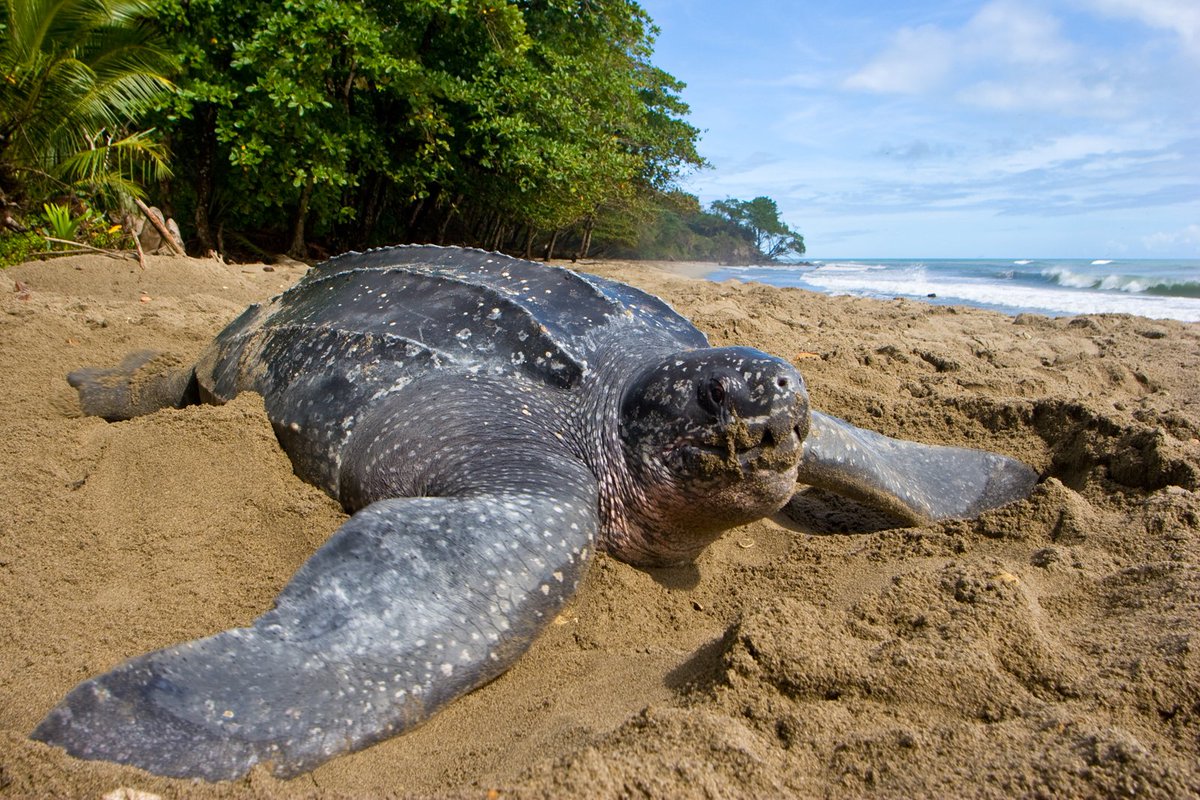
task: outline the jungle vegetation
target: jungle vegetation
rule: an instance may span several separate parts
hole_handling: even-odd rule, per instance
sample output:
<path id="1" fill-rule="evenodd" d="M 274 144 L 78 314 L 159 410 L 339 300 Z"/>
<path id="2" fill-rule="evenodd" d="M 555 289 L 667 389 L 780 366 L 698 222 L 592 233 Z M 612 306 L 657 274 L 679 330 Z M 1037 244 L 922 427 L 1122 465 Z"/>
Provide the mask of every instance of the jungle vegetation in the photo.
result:
<path id="1" fill-rule="evenodd" d="M 780 221 L 770 198 L 719 201 L 707 209 L 677 187 L 682 176 L 704 167 L 679 80 L 652 64 L 655 25 L 636 1 L 622 0 L 156 0 L 0 0 L 0 202 L 9 239 L 67 209 L 79 217 L 115 212 L 131 198 L 148 198 L 178 222 L 191 251 L 249 255 L 284 252 L 301 259 L 402 241 L 467 244 L 532 256 L 628 255 L 645 257 L 756 260 L 803 251 L 803 240 Z"/>

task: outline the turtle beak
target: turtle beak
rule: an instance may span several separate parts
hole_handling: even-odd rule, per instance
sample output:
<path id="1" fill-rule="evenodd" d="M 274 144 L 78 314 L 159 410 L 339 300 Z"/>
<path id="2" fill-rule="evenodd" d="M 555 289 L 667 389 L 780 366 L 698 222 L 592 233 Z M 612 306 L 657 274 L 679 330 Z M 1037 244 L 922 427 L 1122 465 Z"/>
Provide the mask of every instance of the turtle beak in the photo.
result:
<path id="1" fill-rule="evenodd" d="M 795 434 L 797 445 L 802 444 L 809 432 L 811 424 L 811 409 L 806 389 L 801 379 L 794 393 L 791 408 L 787 411 L 780 411 L 772 420 L 779 419 L 778 425 L 790 425 L 790 433 Z"/>
<path id="2" fill-rule="evenodd" d="M 776 402 L 777 407 L 767 420 L 763 428 L 761 446 L 764 450 L 773 449 L 777 458 L 784 456 L 793 456 L 798 462 L 803 441 L 807 435 L 810 423 L 810 415 L 808 399 L 803 383 L 798 382 L 798 391 L 792 391 L 791 398 L 782 397 Z"/>
<path id="3" fill-rule="evenodd" d="M 745 467 L 778 470 L 784 465 L 791 466 L 798 462 L 803 441 L 809 429 L 810 417 L 808 397 L 802 377 L 791 365 L 781 361 L 775 361 L 770 370 L 764 370 L 756 382 L 747 386 L 741 397 L 742 402 L 735 402 L 730 417 L 746 424 L 746 437 L 739 442 L 738 454 Z"/>
<path id="4" fill-rule="evenodd" d="M 807 431 L 807 415 L 803 422 L 799 422 L 793 410 L 783 410 L 770 417 L 763 428 L 761 443 L 761 447 L 772 447 L 778 449 L 790 449 L 799 445 Z"/>

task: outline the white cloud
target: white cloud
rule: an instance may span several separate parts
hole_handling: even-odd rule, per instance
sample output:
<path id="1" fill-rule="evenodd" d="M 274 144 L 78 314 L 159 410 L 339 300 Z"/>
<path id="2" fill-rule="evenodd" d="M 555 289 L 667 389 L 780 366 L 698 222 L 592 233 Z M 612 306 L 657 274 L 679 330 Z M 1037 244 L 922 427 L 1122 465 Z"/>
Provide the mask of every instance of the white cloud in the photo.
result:
<path id="1" fill-rule="evenodd" d="M 1123 116 L 1126 109 L 1113 86 L 1106 82 L 1087 82 L 1077 77 L 1062 75 L 1011 79 L 1007 82 L 983 80 L 956 93 L 956 99 L 981 108 L 1003 111 L 1029 111 L 1066 112 L 1097 117 Z"/>
<path id="2" fill-rule="evenodd" d="M 1001 157 L 994 166 L 1006 172 L 1020 172 L 1053 167 L 1066 162 L 1111 154 L 1123 149 L 1126 143 L 1114 137 L 1090 134 L 1074 134 L 1055 138 Z"/>
<path id="3" fill-rule="evenodd" d="M 999 59 L 1007 63 L 1036 65 L 1056 63 L 1068 59 L 1073 53 L 1073 47 L 1059 35 L 1059 21 L 1045 12 L 1005 0 L 997 0 L 982 7 L 962 30 L 961 41 L 964 58 L 976 58 L 985 57 Z"/>
<path id="4" fill-rule="evenodd" d="M 971 72 L 982 69 L 988 72 L 1011 67 L 1042 67 L 1059 64 L 1072 58 L 1075 50 L 1060 34 L 1058 21 L 1051 15 L 1010 0 L 995 0 L 984 5 L 962 28 L 952 30 L 930 25 L 902 28 L 894 34 L 891 44 L 883 53 L 843 81 L 844 88 L 884 93 L 917 93 L 931 90 L 966 71 Z"/>
<path id="5" fill-rule="evenodd" d="M 1144 99 L 1140 93 L 1130 91 L 1128 70 L 1117 69 L 1111 60 L 1071 41 L 1064 32 L 1059 18 L 1022 0 L 993 0 L 981 6 L 965 23 L 956 27 L 925 26 L 899 29 L 884 52 L 842 82 L 843 88 L 886 94 L 935 94 L 982 109 L 1009 113 L 1038 112 L 1097 118 L 1128 118 Z M 1079 0 L 1097 3 L 1137 3 L 1145 0 Z M 1150 5 L 1171 3 L 1175 0 L 1150 0 Z M 1186 0 L 1194 4 L 1200 17 L 1200 0 Z"/>
<path id="6" fill-rule="evenodd" d="M 953 35 L 934 26 L 923 26 L 916 28 L 902 28 L 896 33 L 890 48 L 879 57 L 845 80 L 844 87 L 883 93 L 912 93 L 925 91 L 937 85 L 951 69 L 955 59 L 956 47 Z"/>
<path id="7" fill-rule="evenodd" d="M 1148 19 L 1168 5 L 1159 0 L 963 0 L 957 3 L 891 7 L 887 29 L 855 7 L 831 5 L 809 37 L 821 50 L 778 47 L 730 51 L 740 69 L 714 64 L 704 79 L 686 75 L 695 87 L 728 90 L 729 98 L 700 125 L 711 129 L 705 152 L 717 168 L 697 174 L 693 186 L 702 199 L 770 195 L 787 218 L 805 232 L 813 252 L 930 256 L 1008 252 L 1095 257 L 1108 238 L 1118 239 L 1130 253 L 1161 257 L 1200 258 L 1199 123 L 1194 64 L 1181 56 L 1187 13 L 1175 18 L 1171 29 L 1136 22 L 1132 8 Z M 778 14 L 771 26 L 791 13 L 788 4 L 749 4 Z M 1168 6 L 1184 12 L 1200 0 Z"/>
<path id="8" fill-rule="evenodd" d="M 1099 12 L 1113 16 L 1136 19 L 1147 26 L 1172 31 L 1181 38 L 1186 48 L 1194 55 L 1200 56 L 1200 3 L 1195 0 L 1087 0 L 1087 5 Z"/>
<path id="9" fill-rule="evenodd" d="M 1200 247 L 1200 224 L 1190 224 L 1182 229 L 1168 232 L 1157 232 L 1141 238 L 1144 248 L 1149 251 L 1158 251 L 1177 248 L 1184 246 Z"/>
<path id="10" fill-rule="evenodd" d="M 960 151 L 959 147 L 943 142 L 924 139 L 912 139 L 903 143 L 890 143 L 883 145 L 876 151 L 879 156 L 892 160 L 909 163 L 946 160 L 956 157 Z"/>

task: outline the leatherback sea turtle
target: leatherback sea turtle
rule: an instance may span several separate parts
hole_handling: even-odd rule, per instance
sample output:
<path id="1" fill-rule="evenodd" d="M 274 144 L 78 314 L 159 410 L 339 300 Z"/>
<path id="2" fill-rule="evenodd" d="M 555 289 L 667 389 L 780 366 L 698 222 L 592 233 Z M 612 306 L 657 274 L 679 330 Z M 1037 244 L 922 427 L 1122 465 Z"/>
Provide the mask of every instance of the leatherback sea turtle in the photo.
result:
<path id="1" fill-rule="evenodd" d="M 194 367 L 162 373 L 148 354 L 134 355 L 115 369 L 85 369 L 70 375 L 86 412 L 117 420 L 188 402 L 226 402 L 240 391 L 258 391 L 297 474 L 335 496 L 353 514 L 299 570 L 268 611 L 250 625 L 142 655 L 77 686 L 31 734 L 83 758 L 129 763 L 161 775 L 233 780 L 261 762 L 285 778 L 406 730 L 452 700 L 502 673 L 573 594 L 596 549 L 638 566 L 688 562 L 724 530 L 780 510 L 799 481 L 853 496 L 914 522 L 973 515 L 1028 495 L 1037 477 L 1026 465 L 998 454 L 896 441 L 810 410 L 803 381 L 790 363 L 741 346 L 713 348 L 696 328 L 655 297 L 618 282 L 475 250 L 412 246 L 343 255 L 320 265 L 280 297 L 250 308 L 219 334 Z"/>

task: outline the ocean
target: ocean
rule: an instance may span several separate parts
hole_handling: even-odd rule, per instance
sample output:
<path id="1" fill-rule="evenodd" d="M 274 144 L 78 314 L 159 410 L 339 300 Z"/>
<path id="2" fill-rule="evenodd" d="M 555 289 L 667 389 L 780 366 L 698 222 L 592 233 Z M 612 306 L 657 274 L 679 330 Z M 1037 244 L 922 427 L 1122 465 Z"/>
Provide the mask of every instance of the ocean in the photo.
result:
<path id="1" fill-rule="evenodd" d="M 1013 314 L 1032 312 L 1052 316 L 1104 313 L 1127 313 L 1153 318 L 1200 321 L 1200 259 L 1157 260 L 999 259 L 832 259 L 824 261 L 762 266 L 725 266 L 706 276 L 711 280 L 733 279 L 802 288 L 832 294 L 888 299 L 902 297 L 938 304 L 975 306 Z"/>

